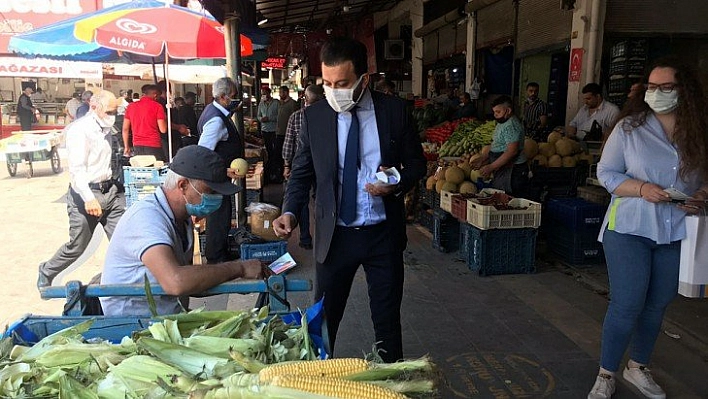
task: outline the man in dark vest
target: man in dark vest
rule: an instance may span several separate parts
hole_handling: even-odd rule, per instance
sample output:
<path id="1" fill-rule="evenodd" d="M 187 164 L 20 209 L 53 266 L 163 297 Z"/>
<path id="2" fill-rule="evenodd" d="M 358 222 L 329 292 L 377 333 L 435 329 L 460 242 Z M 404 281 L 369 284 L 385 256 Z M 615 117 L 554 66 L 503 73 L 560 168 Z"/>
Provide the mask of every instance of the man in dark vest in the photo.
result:
<path id="1" fill-rule="evenodd" d="M 213 85 L 212 93 L 214 98 L 213 102 L 205 107 L 198 121 L 197 126 L 199 133 L 199 140 L 198 145 L 208 148 L 216 152 L 224 161 L 227 166 L 235 159 L 243 156 L 244 150 L 241 145 L 240 137 L 236 127 L 230 117 L 240 104 L 237 94 L 237 87 L 232 79 L 225 77 L 217 80 Z M 232 202 L 230 196 L 224 196 L 220 208 L 207 216 L 207 229 L 206 256 L 208 263 L 219 263 L 228 260 L 228 233 L 231 226 Z"/>

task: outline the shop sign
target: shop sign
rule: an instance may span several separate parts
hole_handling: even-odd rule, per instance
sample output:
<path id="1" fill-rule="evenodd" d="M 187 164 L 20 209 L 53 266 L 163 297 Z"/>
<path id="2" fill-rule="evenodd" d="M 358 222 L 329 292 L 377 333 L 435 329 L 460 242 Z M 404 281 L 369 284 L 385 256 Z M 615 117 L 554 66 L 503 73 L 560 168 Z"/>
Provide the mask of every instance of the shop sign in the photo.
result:
<path id="1" fill-rule="evenodd" d="M 284 69 L 286 64 L 287 59 L 283 57 L 268 57 L 266 60 L 261 63 L 261 67 L 264 68 L 280 69 Z"/>
<path id="2" fill-rule="evenodd" d="M 59 61 L 44 59 L 30 59 L 7 57 L 0 57 L 0 76 L 7 77 L 33 77 L 56 78 L 67 78 L 96 79 L 101 80 L 103 76 L 101 63 Z"/>
<path id="3" fill-rule="evenodd" d="M 0 0 L 0 54 L 7 54 L 10 37 L 16 34 L 21 33 L 80 15 L 96 11 L 100 7 L 113 5 L 116 0 Z"/>
<path id="4" fill-rule="evenodd" d="M 571 82 L 576 82 L 580 81 L 582 72 L 582 62 L 584 50 L 581 48 L 574 48 L 571 52 L 570 67 L 568 81 Z"/>

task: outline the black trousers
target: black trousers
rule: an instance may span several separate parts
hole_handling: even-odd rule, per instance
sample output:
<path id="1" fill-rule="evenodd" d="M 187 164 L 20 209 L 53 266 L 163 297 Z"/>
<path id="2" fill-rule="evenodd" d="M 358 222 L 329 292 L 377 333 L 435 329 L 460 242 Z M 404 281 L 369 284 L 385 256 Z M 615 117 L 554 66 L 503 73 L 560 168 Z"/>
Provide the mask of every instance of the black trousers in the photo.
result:
<path id="1" fill-rule="evenodd" d="M 231 227 L 232 205 L 231 196 L 225 195 L 219 208 L 214 212 L 208 215 L 206 219 L 207 221 L 206 233 L 207 233 L 205 253 L 208 263 L 212 264 L 227 261 L 229 260 L 228 245 L 228 234 Z"/>
<path id="2" fill-rule="evenodd" d="M 267 152 L 267 160 L 264 166 L 265 178 L 266 183 L 278 182 L 279 180 L 277 174 L 277 163 L 279 158 L 282 164 L 282 151 L 277 153 L 277 148 L 276 133 L 263 131 L 262 133 L 264 141 L 265 148 Z M 282 171 L 280 177 L 282 180 Z"/>
<path id="3" fill-rule="evenodd" d="M 385 222 L 375 226 L 360 228 L 336 227 L 334 233 L 328 255 L 324 263 L 316 263 L 316 301 L 324 295 L 324 306 L 330 342 L 330 351 L 334 354 L 336 336 L 346 305 L 354 277 L 360 265 L 363 265 L 366 276 L 371 314 L 378 349 L 383 360 L 387 362 L 394 362 L 403 358 L 400 312 L 404 280 L 402 251 L 395 250 L 394 240 Z"/>

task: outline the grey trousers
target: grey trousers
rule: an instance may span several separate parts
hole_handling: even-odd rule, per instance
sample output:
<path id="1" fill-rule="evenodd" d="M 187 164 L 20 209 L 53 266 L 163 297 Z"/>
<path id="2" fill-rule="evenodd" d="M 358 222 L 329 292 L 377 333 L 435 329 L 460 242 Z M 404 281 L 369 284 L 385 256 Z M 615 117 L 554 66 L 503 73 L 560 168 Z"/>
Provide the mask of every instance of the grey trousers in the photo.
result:
<path id="1" fill-rule="evenodd" d="M 98 224 L 101 223 L 110 241 L 117 224 L 126 207 L 125 194 L 114 185 L 105 194 L 98 190 L 92 190 L 103 211 L 100 218 L 86 214 L 84 202 L 78 194 L 70 187 L 66 195 L 67 205 L 67 211 L 69 218 L 69 241 L 61 246 L 51 259 L 40 264 L 39 271 L 51 279 L 55 278 L 58 274 L 67 268 L 82 255 L 89 243 Z"/>

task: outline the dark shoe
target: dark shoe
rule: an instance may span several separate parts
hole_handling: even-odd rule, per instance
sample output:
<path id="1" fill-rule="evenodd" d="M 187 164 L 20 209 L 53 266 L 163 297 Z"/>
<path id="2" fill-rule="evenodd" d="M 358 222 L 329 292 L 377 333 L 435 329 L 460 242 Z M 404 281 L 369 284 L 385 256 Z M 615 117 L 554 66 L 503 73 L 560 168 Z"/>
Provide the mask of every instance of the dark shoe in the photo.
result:
<path id="1" fill-rule="evenodd" d="M 311 243 L 301 243 L 303 242 L 299 243 L 299 247 L 300 247 L 306 250 L 311 250 L 313 247 Z"/>
<path id="2" fill-rule="evenodd" d="M 48 287 L 52 285 L 52 281 L 53 279 L 43 273 L 43 272 L 39 271 L 38 275 L 37 284 L 37 288 L 40 289 Z"/>

